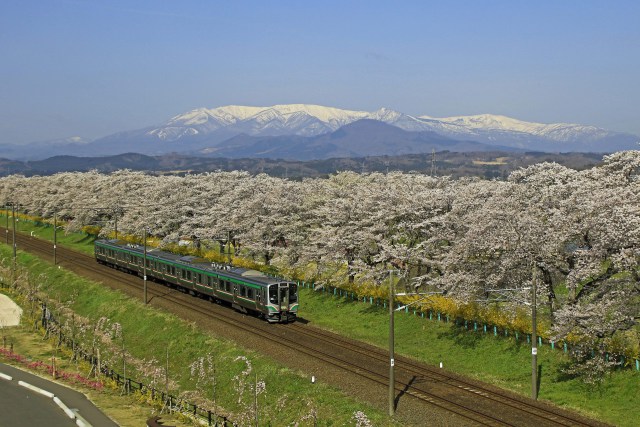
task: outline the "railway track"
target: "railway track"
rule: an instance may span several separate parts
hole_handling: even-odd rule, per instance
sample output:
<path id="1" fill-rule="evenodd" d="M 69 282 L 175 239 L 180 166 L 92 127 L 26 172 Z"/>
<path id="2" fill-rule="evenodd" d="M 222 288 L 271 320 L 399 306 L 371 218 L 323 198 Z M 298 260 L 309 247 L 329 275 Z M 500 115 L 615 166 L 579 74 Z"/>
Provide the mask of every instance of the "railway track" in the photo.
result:
<path id="1" fill-rule="evenodd" d="M 434 406 L 459 417 L 463 425 L 512 426 L 598 426 L 603 424 L 546 404 L 528 399 L 403 357 L 396 357 L 396 402 L 399 407 L 404 399 L 410 399 Z M 159 298 L 172 304 L 246 333 L 269 341 L 333 367 L 365 379 L 377 387 L 388 387 L 388 354 L 376 347 L 349 339 L 299 322 L 287 325 L 271 325 L 257 319 L 249 318 L 239 321 L 239 314 L 230 309 L 212 310 L 212 303 L 201 298 L 192 298 L 180 292 L 171 291 L 165 286 L 148 281 L 148 293 L 152 299 Z M 133 275 L 98 264 L 93 257 L 58 247 L 57 254 L 58 263 L 70 270 L 93 279 L 100 278 L 121 283 L 142 295 L 142 280 Z M 18 234 L 18 247 L 53 261 L 52 243 Z"/>

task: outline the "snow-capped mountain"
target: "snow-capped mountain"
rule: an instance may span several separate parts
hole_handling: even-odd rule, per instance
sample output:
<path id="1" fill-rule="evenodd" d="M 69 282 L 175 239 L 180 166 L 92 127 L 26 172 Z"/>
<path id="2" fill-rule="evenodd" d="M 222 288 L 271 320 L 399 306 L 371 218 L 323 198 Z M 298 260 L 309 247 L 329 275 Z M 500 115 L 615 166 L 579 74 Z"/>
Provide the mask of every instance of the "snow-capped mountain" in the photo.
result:
<path id="1" fill-rule="evenodd" d="M 620 134 L 592 126 L 564 123 L 546 124 L 524 121 L 500 115 L 482 114 L 484 115 L 460 116 L 441 118 L 435 118 L 428 116 L 420 116 L 419 119 L 430 122 L 437 128 L 439 133 L 454 137 L 461 137 L 470 136 L 474 138 L 482 138 L 488 141 L 499 139 L 515 139 L 523 142 L 532 138 L 540 138 L 565 143 L 572 143 L 577 142 L 592 143 L 605 138 Z"/>
<path id="2" fill-rule="evenodd" d="M 232 133 L 265 136 L 292 134 L 303 136 L 314 136 L 330 132 L 359 119 L 367 118 L 370 113 L 358 111 L 343 110 L 335 108 L 301 104 L 292 104 L 267 107 L 228 106 L 211 109 L 201 108 L 173 117 L 165 124 L 147 131 L 148 135 L 155 136 L 164 141 L 174 141 L 186 136 L 201 135 L 206 135 L 222 129 Z"/>
<path id="3" fill-rule="evenodd" d="M 452 149 L 470 151 L 479 143 L 490 146 L 496 150 L 511 149 L 545 152 L 587 152 L 604 153 L 639 148 L 640 137 L 634 135 L 610 131 L 592 126 L 565 123 L 547 124 L 528 122 L 499 115 L 490 114 L 437 118 L 425 115 L 414 116 L 385 108 L 370 112 L 343 109 L 306 104 L 288 104 L 264 107 L 232 105 L 214 108 L 199 108 L 176 116 L 156 126 L 113 134 L 88 143 L 75 139 L 66 145 L 50 144 L 48 149 L 35 149 L 30 145 L 0 147 L 0 152 L 13 159 L 44 158 L 51 155 L 105 156 L 131 152 L 152 155 L 168 153 L 221 153 L 238 153 L 235 144 L 242 140 L 245 147 L 259 140 L 260 153 L 284 153 L 292 159 L 296 159 L 296 148 L 301 149 L 300 158 L 306 158 L 313 153 L 341 153 L 339 147 L 331 150 L 306 150 L 303 156 L 303 146 L 311 142 L 305 139 L 328 135 L 339 136 L 338 129 L 362 120 L 374 121 L 395 127 L 410 133 L 429 133 L 433 142 L 437 137 L 466 144 L 449 144 Z M 373 125 L 353 127 L 348 133 L 349 139 L 337 138 L 341 143 L 350 147 L 348 152 L 363 155 L 380 151 L 381 140 Z M 388 144 L 390 153 L 403 150 L 433 149 L 424 144 L 407 144 L 400 150 L 401 142 L 393 139 L 391 131 L 386 133 L 384 144 Z M 268 147 L 275 141 L 278 145 L 278 149 Z M 412 137 L 404 134 L 401 139 L 406 141 Z M 251 156 L 253 152 L 247 147 L 246 155 Z M 373 150 L 374 140 L 378 147 Z"/>
<path id="4" fill-rule="evenodd" d="M 305 104 L 290 104 L 265 107 L 227 106 L 211 109 L 201 108 L 174 117 L 164 124 L 146 130 L 146 136 L 154 137 L 163 142 L 178 142 L 182 139 L 196 138 L 209 144 L 215 144 L 231 137 L 242 134 L 253 136 L 272 136 L 293 135 L 311 137 L 333 132 L 343 126 L 363 119 L 376 120 L 412 132 L 430 131 L 449 138 L 535 151 L 590 151 L 605 152 L 633 148 L 639 138 L 632 135 L 608 131 L 597 127 L 563 123 L 547 124 L 528 122 L 504 116 L 490 114 L 436 118 L 427 115 L 415 116 L 384 108 L 372 112 L 348 110 Z"/>

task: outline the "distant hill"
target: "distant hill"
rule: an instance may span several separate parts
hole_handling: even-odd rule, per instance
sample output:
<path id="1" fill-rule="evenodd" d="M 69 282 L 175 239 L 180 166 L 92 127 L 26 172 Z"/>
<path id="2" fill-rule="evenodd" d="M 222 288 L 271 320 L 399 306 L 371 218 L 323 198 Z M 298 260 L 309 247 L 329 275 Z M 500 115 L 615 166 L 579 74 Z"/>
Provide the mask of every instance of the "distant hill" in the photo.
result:
<path id="1" fill-rule="evenodd" d="M 222 142 L 214 146 L 200 150 L 199 154 L 218 157 L 239 158 L 243 157 L 304 160 L 374 156 L 393 156 L 426 153 L 445 150 L 458 152 L 481 151 L 495 151 L 497 147 L 470 141 L 456 141 L 429 131 L 410 132 L 382 122 L 369 119 L 362 119 L 344 126 L 333 132 L 312 137 L 292 136 L 287 135 L 259 137 L 243 134 Z M 504 150 L 513 151 L 510 147 L 498 147 Z"/>
<path id="2" fill-rule="evenodd" d="M 32 161 L 24 162 L 0 159 L 0 177 L 10 174 L 39 175 L 48 175 L 60 172 L 75 171 L 81 172 L 95 170 L 106 173 L 122 169 L 138 170 L 156 174 L 173 174 L 198 173 L 221 170 L 225 171 L 242 170 L 255 174 L 265 173 L 274 176 L 295 179 L 326 176 L 339 171 L 352 170 L 360 173 L 400 171 L 407 172 L 413 171 L 451 177 L 474 176 L 486 178 L 504 178 L 513 170 L 540 162 L 556 162 L 575 169 L 584 169 L 600 164 L 602 156 L 598 154 L 580 153 L 569 153 L 563 154 L 489 151 L 477 152 L 458 152 L 442 151 L 432 154 L 409 154 L 397 156 L 376 156 L 348 157 L 306 161 L 280 160 L 265 158 L 214 158 L 186 156 L 177 154 L 158 156 L 152 156 L 130 153 L 114 156 L 92 157 L 57 156 L 41 161 Z"/>

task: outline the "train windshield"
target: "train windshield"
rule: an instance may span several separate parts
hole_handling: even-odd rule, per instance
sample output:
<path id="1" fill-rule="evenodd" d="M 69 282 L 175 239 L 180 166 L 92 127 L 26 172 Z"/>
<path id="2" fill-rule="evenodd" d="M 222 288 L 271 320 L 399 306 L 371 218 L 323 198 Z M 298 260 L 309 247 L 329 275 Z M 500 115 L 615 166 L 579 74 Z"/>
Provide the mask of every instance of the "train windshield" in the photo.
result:
<path id="1" fill-rule="evenodd" d="M 289 299 L 291 303 L 297 302 L 298 298 L 297 293 L 297 284 L 293 283 L 290 283 L 289 286 Z"/>
<path id="2" fill-rule="evenodd" d="M 272 304 L 277 304 L 278 302 L 278 286 L 276 285 L 273 285 L 269 286 L 269 302 Z"/>

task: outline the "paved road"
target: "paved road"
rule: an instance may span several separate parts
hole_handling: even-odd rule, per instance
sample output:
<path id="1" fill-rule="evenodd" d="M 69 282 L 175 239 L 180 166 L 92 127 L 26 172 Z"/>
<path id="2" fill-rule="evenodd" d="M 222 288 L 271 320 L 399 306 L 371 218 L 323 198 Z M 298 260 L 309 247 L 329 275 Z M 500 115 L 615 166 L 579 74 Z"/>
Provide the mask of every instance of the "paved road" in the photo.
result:
<path id="1" fill-rule="evenodd" d="M 60 407 L 56 405 L 52 399 L 18 385 L 18 381 L 23 381 L 55 394 L 61 400 L 73 411 L 79 415 L 94 427 L 117 427 L 116 423 L 110 419 L 91 403 L 83 394 L 63 386 L 5 364 L 0 363 L 0 372 L 14 378 L 10 381 L 0 378 L 0 427 L 35 427 L 39 426 L 54 427 L 63 427 L 76 426 L 75 421 L 68 417 Z"/>

